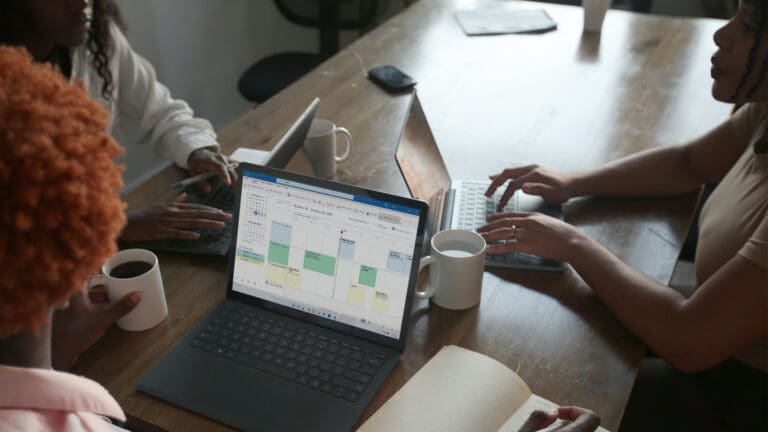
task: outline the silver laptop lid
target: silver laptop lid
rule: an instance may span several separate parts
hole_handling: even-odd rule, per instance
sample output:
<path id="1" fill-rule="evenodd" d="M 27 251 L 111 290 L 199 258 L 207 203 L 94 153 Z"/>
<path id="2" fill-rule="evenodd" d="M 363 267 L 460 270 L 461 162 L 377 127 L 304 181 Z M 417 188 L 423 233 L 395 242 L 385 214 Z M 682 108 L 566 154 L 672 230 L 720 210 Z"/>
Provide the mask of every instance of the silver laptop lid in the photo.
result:
<path id="1" fill-rule="evenodd" d="M 274 168 L 284 168 L 304 143 L 319 103 L 319 98 L 315 97 L 289 128 L 265 158 L 262 165 Z"/>

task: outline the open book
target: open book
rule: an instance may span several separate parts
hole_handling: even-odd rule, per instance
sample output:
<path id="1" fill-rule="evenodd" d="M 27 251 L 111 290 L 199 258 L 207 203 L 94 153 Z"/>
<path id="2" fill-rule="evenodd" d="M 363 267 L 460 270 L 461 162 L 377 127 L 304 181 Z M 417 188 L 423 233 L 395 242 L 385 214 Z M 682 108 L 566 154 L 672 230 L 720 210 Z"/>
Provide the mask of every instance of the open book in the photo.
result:
<path id="1" fill-rule="evenodd" d="M 517 432 L 532 412 L 537 409 L 548 411 L 558 406 L 553 403 L 533 394 L 524 381 L 514 372 L 496 360 L 481 354 L 455 346 L 446 346 L 428 362 L 360 428 L 360 432 L 419 431 L 438 431 Z M 602 427 L 597 430 L 607 432 Z"/>

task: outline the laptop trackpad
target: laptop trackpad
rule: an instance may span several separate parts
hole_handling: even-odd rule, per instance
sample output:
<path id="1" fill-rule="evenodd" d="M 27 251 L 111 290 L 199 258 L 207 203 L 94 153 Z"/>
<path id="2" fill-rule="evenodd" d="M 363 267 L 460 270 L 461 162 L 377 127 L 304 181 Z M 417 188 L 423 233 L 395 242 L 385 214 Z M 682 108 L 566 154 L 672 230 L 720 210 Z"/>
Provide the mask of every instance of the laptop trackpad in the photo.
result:
<path id="1" fill-rule="evenodd" d="M 349 430 L 359 414 L 358 410 L 351 408 L 351 403 L 311 390 L 299 385 L 182 345 L 178 345 L 166 358 L 143 379 L 139 386 L 139 390 L 152 394 L 175 404 L 223 422 L 243 430 L 279 430 L 283 431 L 324 430 Z M 296 407 L 302 407 L 302 415 L 297 415 Z M 199 374 L 202 369 L 209 373 Z"/>

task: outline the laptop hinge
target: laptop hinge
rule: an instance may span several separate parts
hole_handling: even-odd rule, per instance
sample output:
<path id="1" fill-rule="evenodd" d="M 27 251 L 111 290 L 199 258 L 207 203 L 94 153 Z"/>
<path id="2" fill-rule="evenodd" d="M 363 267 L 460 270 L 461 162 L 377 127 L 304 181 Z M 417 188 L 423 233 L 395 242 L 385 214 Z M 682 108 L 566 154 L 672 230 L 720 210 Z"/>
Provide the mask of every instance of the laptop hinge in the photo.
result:
<path id="1" fill-rule="evenodd" d="M 454 205 L 454 200 L 456 191 L 452 188 L 447 191 L 444 199 L 443 212 L 443 220 L 441 224 L 440 230 L 450 229 L 452 222 L 453 211 Z"/>

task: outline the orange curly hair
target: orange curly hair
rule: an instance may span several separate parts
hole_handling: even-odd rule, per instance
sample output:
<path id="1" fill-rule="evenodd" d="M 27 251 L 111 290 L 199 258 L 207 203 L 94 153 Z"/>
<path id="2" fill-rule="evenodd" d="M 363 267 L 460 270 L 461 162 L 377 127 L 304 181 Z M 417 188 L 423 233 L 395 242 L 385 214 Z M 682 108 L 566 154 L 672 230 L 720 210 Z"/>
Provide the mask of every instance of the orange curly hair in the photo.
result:
<path id="1" fill-rule="evenodd" d="M 22 49 L 0 46 L 0 269 L 0 339 L 26 330 L 38 333 L 47 322 L 49 308 L 64 303 L 116 251 L 115 239 L 125 223 L 124 206 L 119 197 L 122 168 L 114 164 L 123 149 L 105 133 L 110 114 L 87 97 L 81 86 L 72 86 L 50 66 L 33 63 L 31 55 Z"/>

